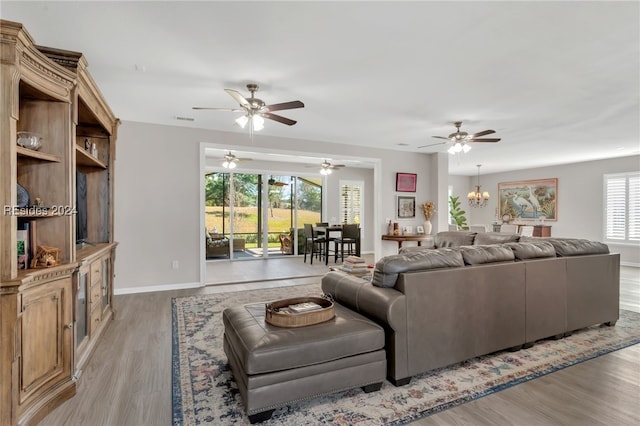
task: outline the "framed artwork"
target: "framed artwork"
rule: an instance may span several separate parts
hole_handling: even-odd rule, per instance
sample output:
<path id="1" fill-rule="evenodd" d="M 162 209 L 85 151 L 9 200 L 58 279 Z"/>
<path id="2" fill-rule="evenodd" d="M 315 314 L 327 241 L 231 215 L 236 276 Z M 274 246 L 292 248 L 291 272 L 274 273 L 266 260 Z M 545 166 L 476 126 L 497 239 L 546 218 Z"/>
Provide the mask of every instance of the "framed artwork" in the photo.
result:
<path id="1" fill-rule="evenodd" d="M 557 202 L 558 178 L 542 179 L 498 183 L 499 203 L 499 213 L 498 217 L 514 220 L 534 221 L 543 220 L 557 221 Z"/>
<path id="2" fill-rule="evenodd" d="M 396 192 L 416 192 L 417 174 L 405 173 L 396 173 Z"/>
<path id="3" fill-rule="evenodd" d="M 419 234 L 424 234 L 424 227 L 422 225 L 418 225 L 417 227 L 416 225 L 416 233 Z"/>
<path id="4" fill-rule="evenodd" d="M 397 196 L 397 216 L 399 219 L 406 218 L 415 218 L 415 197 L 411 196 Z"/>

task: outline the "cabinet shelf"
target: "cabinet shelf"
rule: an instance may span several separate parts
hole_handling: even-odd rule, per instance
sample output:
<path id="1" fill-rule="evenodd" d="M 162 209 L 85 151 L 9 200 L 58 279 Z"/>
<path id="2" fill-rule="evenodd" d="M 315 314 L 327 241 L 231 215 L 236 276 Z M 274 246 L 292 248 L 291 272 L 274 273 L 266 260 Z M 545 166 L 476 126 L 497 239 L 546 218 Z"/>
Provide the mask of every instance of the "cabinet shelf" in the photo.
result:
<path id="1" fill-rule="evenodd" d="M 78 165 L 103 169 L 107 169 L 107 165 L 95 157 L 94 157 L 88 153 L 83 149 L 77 145 L 75 146 L 76 152 L 76 164 Z"/>
<path id="2" fill-rule="evenodd" d="M 22 147 L 18 146 L 16 147 L 18 156 L 25 157 L 33 158 L 45 161 L 54 162 L 61 162 L 61 158 L 54 155 L 32 150 Z"/>

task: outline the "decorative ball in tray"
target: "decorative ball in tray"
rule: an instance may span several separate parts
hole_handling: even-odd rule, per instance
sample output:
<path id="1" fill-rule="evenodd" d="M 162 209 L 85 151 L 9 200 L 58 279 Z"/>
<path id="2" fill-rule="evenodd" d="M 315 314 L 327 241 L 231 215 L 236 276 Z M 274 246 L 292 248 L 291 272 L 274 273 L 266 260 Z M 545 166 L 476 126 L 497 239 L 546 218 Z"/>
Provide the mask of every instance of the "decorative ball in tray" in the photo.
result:
<path id="1" fill-rule="evenodd" d="M 291 328 L 312 325 L 331 320 L 335 315 L 334 305 L 332 301 L 321 297 L 299 297 L 280 300 L 265 304 L 265 321 L 274 326 Z"/>
<path id="2" fill-rule="evenodd" d="M 31 132 L 23 131 L 19 131 L 21 132 L 17 132 L 17 144 L 25 148 L 33 150 L 38 150 L 42 145 L 42 138 L 38 134 Z"/>

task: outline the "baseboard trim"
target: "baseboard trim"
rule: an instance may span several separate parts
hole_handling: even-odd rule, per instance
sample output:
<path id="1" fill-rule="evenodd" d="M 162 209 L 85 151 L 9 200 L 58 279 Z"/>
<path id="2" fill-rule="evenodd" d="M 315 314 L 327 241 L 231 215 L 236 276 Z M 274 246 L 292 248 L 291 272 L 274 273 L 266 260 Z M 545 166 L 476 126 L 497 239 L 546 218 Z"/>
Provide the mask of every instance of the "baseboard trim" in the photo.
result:
<path id="1" fill-rule="evenodd" d="M 121 295 L 141 293 L 156 292 L 163 291 L 178 290 L 195 288 L 199 288 L 204 286 L 199 282 L 194 282 L 190 283 L 186 283 L 172 284 L 149 286 L 144 286 L 124 288 L 114 288 L 114 295 Z"/>
<path id="2" fill-rule="evenodd" d="M 621 261 L 620 264 L 621 266 L 625 266 L 632 267 L 640 268 L 640 263 L 630 262 Z"/>

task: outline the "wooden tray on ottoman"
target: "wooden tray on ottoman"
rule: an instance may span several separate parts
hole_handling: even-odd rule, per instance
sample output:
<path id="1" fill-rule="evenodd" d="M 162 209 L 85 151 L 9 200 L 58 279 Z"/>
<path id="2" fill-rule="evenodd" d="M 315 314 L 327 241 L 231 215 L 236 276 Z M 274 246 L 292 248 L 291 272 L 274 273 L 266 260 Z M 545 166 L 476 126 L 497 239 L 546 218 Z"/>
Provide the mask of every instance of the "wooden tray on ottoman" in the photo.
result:
<path id="1" fill-rule="evenodd" d="M 292 328 L 306 326 L 321 323 L 332 319 L 335 315 L 334 305 L 332 301 L 321 297 L 299 297 L 280 300 L 265 304 L 265 321 L 270 324 L 275 326 Z M 312 308 L 304 311 L 305 307 L 310 307 Z M 314 304 L 320 307 L 311 307 Z"/>

